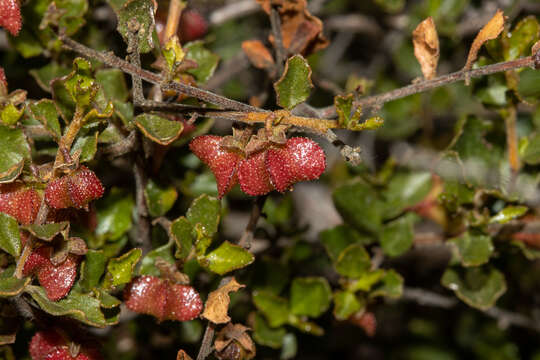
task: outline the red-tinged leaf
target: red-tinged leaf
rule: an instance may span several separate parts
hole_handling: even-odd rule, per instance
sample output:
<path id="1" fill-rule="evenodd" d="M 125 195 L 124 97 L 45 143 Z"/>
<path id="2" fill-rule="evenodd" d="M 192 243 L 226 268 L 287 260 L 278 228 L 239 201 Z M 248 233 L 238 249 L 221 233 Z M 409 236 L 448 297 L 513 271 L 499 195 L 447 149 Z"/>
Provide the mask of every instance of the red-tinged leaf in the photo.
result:
<path id="1" fill-rule="evenodd" d="M 208 29 L 208 23 L 197 10 L 190 9 L 182 12 L 180 23 L 180 37 L 183 42 L 187 42 L 195 40 L 200 38 L 205 35 Z"/>
<path id="2" fill-rule="evenodd" d="M 165 313 L 166 319 L 171 320 L 186 321 L 195 319 L 200 313 L 202 311 L 203 305 L 199 295 L 192 286 L 167 283 L 171 286 L 168 288 L 167 305 L 166 311 Z"/>
<path id="3" fill-rule="evenodd" d="M 13 183 L 9 184 L 4 184 L 0 185 L 0 212 L 3 212 L 16 218 L 20 223 L 25 224 L 33 223 L 39 210 L 41 199 L 36 190 L 30 188 L 26 188 L 21 184 L 16 184 Z"/>
<path id="4" fill-rule="evenodd" d="M 218 197 L 221 198 L 232 189 L 232 188 L 237 182 L 237 167 L 240 157 L 238 154 L 221 149 L 220 145 L 222 138 L 218 136 L 210 135 L 203 135 L 193 139 L 190 144 L 190 150 L 204 163 L 209 166 L 215 177 L 217 182 L 218 192 Z"/>
<path id="5" fill-rule="evenodd" d="M 267 194 L 274 189 L 271 183 L 265 162 L 266 152 L 264 151 L 255 154 L 246 159 L 241 160 L 239 165 L 238 176 L 242 191 L 249 195 L 255 196 Z"/>
<path id="6" fill-rule="evenodd" d="M 81 166 L 81 168 L 70 176 L 69 189 L 70 196 L 75 207 L 82 208 L 86 206 L 91 201 L 100 198 L 103 194 L 105 189 L 98 178 L 95 173 L 84 166 Z"/>
<path id="7" fill-rule="evenodd" d="M 54 351 L 54 349 L 59 347 L 65 344 L 65 339 L 57 332 L 53 330 L 46 331 L 41 331 L 36 333 L 31 340 L 29 347 L 29 351 L 30 355 L 33 360 L 39 360 L 43 359 L 50 353 Z"/>
<path id="8" fill-rule="evenodd" d="M 22 22 L 20 11 L 20 5 L 19 0 L 0 0 L 0 27 L 3 27 L 7 30 L 14 36 L 18 34 L 21 28 Z"/>

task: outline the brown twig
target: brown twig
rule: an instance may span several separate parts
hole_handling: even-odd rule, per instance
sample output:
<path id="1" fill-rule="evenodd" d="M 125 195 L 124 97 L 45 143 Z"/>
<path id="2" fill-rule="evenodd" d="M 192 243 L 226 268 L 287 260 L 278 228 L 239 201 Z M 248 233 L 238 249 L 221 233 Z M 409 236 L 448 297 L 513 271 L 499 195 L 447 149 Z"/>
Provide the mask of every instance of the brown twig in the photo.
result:
<path id="1" fill-rule="evenodd" d="M 274 7 L 271 8 L 270 16 L 271 28 L 274 39 L 274 46 L 276 54 L 276 62 L 277 70 L 276 72 L 279 77 L 283 71 L 283 66 L 287 56 L 287 53 L 283 43 L 283 40 L 281 28 L 281 21 L 279 11 Z"/>
<path id="2" fill-rule="evenodd" d="M 183 10 L 185 7 L 185 3 L 180 0 L 171 0 L 169 4 L 167 19 L 166 25 L 162 35 L 162 39 L 161 43 L 165 43 L 169 38 L 173 36 L 177 33 L 181 15 Z"/>
<path id="3" fill-rule="evenodd" d="M 257 223 L 260 217 L 264 203 L 267 197 L 266 195 L 264 196 L 259 196 L 254 199 L 253 205 L 251 211 L 250 217 L 247 225 L 241 237 L 238 242 L 238 245 L 248 249 L 250 248 L 253 239 L 253 235 L 256 228 Z"/>

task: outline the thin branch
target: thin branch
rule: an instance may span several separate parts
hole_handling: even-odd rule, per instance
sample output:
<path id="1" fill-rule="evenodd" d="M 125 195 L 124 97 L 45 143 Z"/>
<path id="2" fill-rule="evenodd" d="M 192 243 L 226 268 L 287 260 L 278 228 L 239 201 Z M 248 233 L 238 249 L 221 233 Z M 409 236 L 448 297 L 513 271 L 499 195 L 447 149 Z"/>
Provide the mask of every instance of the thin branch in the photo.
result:
<path id="1" fill-rule="evenodd" d="M 261 6 L 254 0 L 241 0 L 239 1 L 233 2 L 215 10 L 209 17 L 209 21 L 212 26 L 217 26 L 222 24 L 228 21 L 247 16 L 252 14 L 256 12 L 262 11 Z"/>
<path id="2" fill-rule="evenodd" d="M 238 240 L 238 245 L 248 249 L 250 248 L 253 239 L 253 235 L 256 228 L 257 223 L 260 217 L 264 203 L 267 197 L 266 195 L 264 196 L 260 196 L 254 199 L 254 201 L 248 223 L 239 241 Z"/>
<path id="3" fill-rule="evenodd" d="M 182 12 L 185 7 L 185 3 L 180 0 L 171 0 L 169 4 L 167 19 L 166 26 L 164 31 L 162 35 L 162 39 L 161 43 L 167 42 L 169 38 L 177 34 L 178 28 L 179 23 Z"/>
<path id="4" fill-rule="evenodd" d="M 270 14 L 271 28 L 274 39 L 274 45 L 276 53 L 276 57 L 277 73 L 279 77 L 283 73 L 283 65 L 286 59 L 287 55 L 286 50 L 284 46 L 281 28 L 281 21 L 279 13 L 275 7 L 272 7 Z"/>

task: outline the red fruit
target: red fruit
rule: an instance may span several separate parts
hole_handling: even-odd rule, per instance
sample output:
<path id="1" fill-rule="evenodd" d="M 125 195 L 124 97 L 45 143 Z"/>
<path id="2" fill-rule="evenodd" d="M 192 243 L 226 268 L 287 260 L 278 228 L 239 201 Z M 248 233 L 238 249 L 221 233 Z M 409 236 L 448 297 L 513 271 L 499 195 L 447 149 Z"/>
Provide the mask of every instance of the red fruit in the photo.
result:
<path id="1" fill-rule="evenodd" d="M 203 305 L 199 295 L 193 287 L 185 285 L 174 284 L 170 282 L 154 276 L 141 276 L 134 279 L 124 290 L 124 298 L 126 306 L 131 310 L 136 312 L 155 316 L 159 321 L 168 320 L 187 321 L 196 318 L 201 312 Z"/>
<path id="2" fill-rule="evenodd" d="M 61 209 L 70 207 L 83 208 L 90 202 L 101 197 L 104 192 L 104 188 L 95 173 L 82 165 L 78 170 L 70 174 L 54 180 L 49 183 L 45 191 L 45 198 L 49 206 L 56 209 Z"/>
<path id="3" fill-rule="evenodd" d="M 283 192 L 296 182 L 317 179 L 324 172 L 326 165 L 325 155 L 324 152 L 317 143 L 309 139 L 301 137 L 294 137 L 287 140 L 284 147 L 269 149 L 266 159 L 266 164 L 272 183 L 278 191 Z"/>
<path id="4" fill-rule="evenodd" d="M 190 9 L 183 11 L 181 18 L 180 25 L 180 37 L 184 43 L 186 42 L 198 39 L 205 35 L 208 29 L 208 25 L 206 21 L 197 10 Z"/>
<path id="5" fill-rule="evenodd" d="M 349 320 L 354 324 L 362 328 L 369 337 L 373 337 L 376 333 L 377 321 L 374 313 L 370 312 L 365 312 L 360 315 L 354 314 Z"/>
<path id="6" fill-rule="evenodd" d="M 68 345 L 68 340 L 61 336 L 58 332 L 53 329 L 49 329 L 46 331 L 41 331 L 36 333 L 32 339 L 29 346 L 29 350 L 32 360 L 101 360 L 102 358 L 98 349 L 91 344 L 87 343 L 83 343 L 79 349 L 78 353 L 74 358 L 70 353 Z"/>
<path id="7" fill-rule="evenodd" d="M 238 172 L 238 178 L 242 191 L 249 195 L 256 196 L 266 194 L 274 189 L 270 181 L 270 180 L 265 163 L 266 152 L 263 151 L 255 154 L 246 159 L 240 161 Z"/>
<path id="8" fill-rule="evenodd" d="M 216 179 L 218 188 L 218 197 L 221 198 L 238 182 L 236 169 L 240 158 L 238 154 L 221 149 L 220 145 L 221 141 L 221 137 L 212 135 L 204 135 L 195 138 L 191 141 L 189 146 L 191 151 L 204 163 L 209 166 Z"/>
<path id="9" fill-rule="evenodd" d="M 3 27 L 7 30 L 14 36 L 16 36 L 20 30 L 22 22 L 20 12 L 20 5 L 18 0 L 0 0 L 0 27 Z"/>
<path id="10" fill-rule="evenodd" d="M 7 89 L 7 81 L 4 70 L 1 66 L 0 69 L 0 82 L 3 87 Z"/>
<path id="11" fill-rule="evenodd" d="M 40 284 L 45 290 L 48 298 L 52 301 L 56 301 L 66 296 L 70 290 L 74 283 L 77 275 L 77 268 L 80 257 L 76 255 L 69 254 L 64 262 L 56 266 L 50 260 L 53 250 L 51 246 L 41 246 L 33 251 L 26 261 L 23 270 L 23 275 L 27 276 L 34 273 L 37 274 L 38 280 Z"/>
<path id="12" fill-rule="evenodd" d="M 20 223 L 25 224 L 33 223 L 37 215 L 42 200 L 36 190 L 30 188 L 26 188 L 21 184 L 11 183 L 13 184 L 0 184 L 0 211 L 16 218 Z"/>

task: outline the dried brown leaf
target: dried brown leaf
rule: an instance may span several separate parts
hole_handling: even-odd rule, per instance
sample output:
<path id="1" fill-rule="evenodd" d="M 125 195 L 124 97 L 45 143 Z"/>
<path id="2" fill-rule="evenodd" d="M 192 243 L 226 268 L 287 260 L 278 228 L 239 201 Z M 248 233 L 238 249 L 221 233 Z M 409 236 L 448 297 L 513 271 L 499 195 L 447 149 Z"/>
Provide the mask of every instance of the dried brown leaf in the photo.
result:
<path id="1" fill-rule="evenodd" d="M 179 350 L 177 354 L 177 356 L 176 360 L 192 360 L 192 358 L 183 350 Z"/>
<path id="2" fill-rule="evenodd" d="M 235 324 L 229 323 L 218 333 L 214 345 L 218 358 L 227 358 L 226 353 L 238 353 L 243 352 L 244 354 L 243 359 L 250 359 L 254 357 L 256 353 L 256 348 L 251 338 L 247 333 L 251 329 L 241 324 Z"/>
<path id="3" fill-rule="evenodd" d="M 274 60 L 270 52 L 261 41 L 255 40 L 247 40 L 242 43 L 242 48 L 244 52 L 254 67 L 261 69 L 268 69 L 274 66 Z"/>
<path id="4" fill-rule="evenodd" d="M 413 37 L 414 53 L 421 66 L 421 69 L 425 79 L 431 79 L 436 76 L 436 71 L 440 53 L 438 34 L 434 23 L 432 17 L 428 17 L 418 25 L 412 33 Z"/>
<path id="5" fill-rule="evenodd" d="M 202 317 L 214 323 L 219 324 L 227 323 L 231 320 L 228 314 L 228 309 L 230 302 L 229 293 L 238 291 L 241 288 L 245 287 L 245 285 L 239 284 L 234 277 L 229 282 L 216 290 L 210 293 L 205 305 L 205 308 Z"/>
<path id="6" fill-rule="evenodd" d="M 499 9 L 496 13 L 491 19 L 480 31 L 474 40 L 471 46 L 467 59 L 466 64 L 463 70 L 470 70 L 473 64 L 477 58 L 478 52 L 483 44 L 489 40 L 497 38 L 504 28 L 505 18 L 503 12 Z"/>
<path id="7" fill-rule="evenodd" d="M 267 14 L 270 14 L 272 5 L 276 7 L 280 16 L 283 44 L 289 54 L 294 54 L 299 53 L 305 56 L 327 47 L 329 43 L 322 33 L 323 27 L 322 21 L 310 13 L 307 8 L 307 4 L 306 0 L 256 0 Z M 271 35 L 269 38 L 273 44 L 274 40 Z"/>

